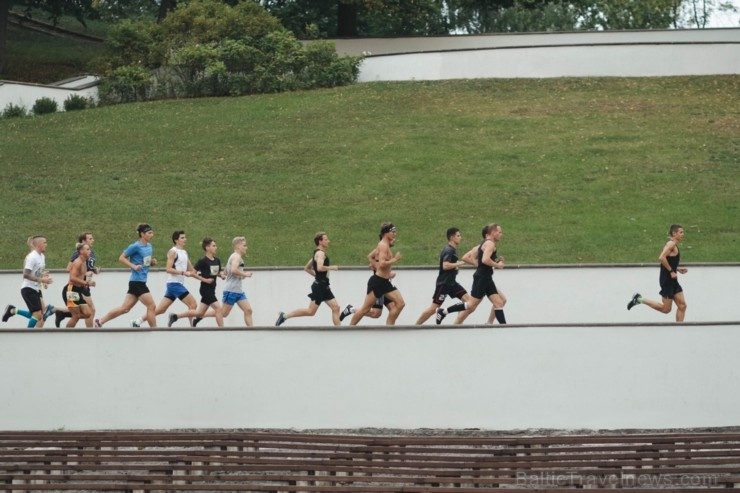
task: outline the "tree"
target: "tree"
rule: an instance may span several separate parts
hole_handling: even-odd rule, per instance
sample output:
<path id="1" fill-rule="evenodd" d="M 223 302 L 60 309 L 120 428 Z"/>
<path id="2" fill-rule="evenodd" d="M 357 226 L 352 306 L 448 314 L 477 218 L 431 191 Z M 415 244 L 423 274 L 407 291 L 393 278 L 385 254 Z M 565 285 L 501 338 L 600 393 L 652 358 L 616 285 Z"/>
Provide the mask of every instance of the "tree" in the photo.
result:
<path id="1" fill-rule="evenodd" d="M 0 74 L 2 74 L 5 66 L 6 58 L 7 34 L 8 29 L 9 7 L 6 3 L 5 5 L 0 5 Z"/>
<path id="2" fill-rule="evenodd" d="M 449 0 L 448 5 L 450 19 L 449 23 L 454 30 L 470 33 L 556 31 L 566 31 L 575 30 L 578 19 L 577 13 L 571 2 L 556 0 Z"/>
<path id="3" fill-rule="evenodd" d="M 682 14 L 686 24 L 690 27 L 705 28 L 710 18 L 715 11 L 725 12 L 729 12 L 737 14 L 739 10 L 735 2 L 730 1 L 712 0 L 685 0 L 682 4 Z"/>
<path id="4" fill-rule="evenodd" d="M 299 38 L 326 37 L 331 38 L 336 37 L 444 34 L 449 32 L 444 14 L 444 0 L 261 0 L 261 4 Z"/>
<path id="5" fill-rule="evenodd" d="M 164 2 L 157 0 L 93 0 L 92 5 L 93 11 L 90 16 L 112 23 L 119 22 L 124 19 L 153 18 L 157 15 L 161 6 Z"/>
<path id="6" fill-rule="evenodd" d="M 232 6 L 220 0 L 189 0 L 180 4 L 160 22 L 150 20 L 124 21 L 111 28 L 106 39 L 105 76 L 101 85 L 101 101 L 114 103 L 157 98 L 241 95 L 343 85 L 354 82 L 358 76 L 360 57 L 339 57 L 332 43 L 321 41 L 305 46 L 273 16 L 254 1 L 241 1 Z"/>
<path id="7" fill-rule="evenodd" d="M 38 9 L 47 13 L 49 19 L 52 23 L 56 24 L 59 18 L 66 15 L 76 18 L 84 27 L 85 23 L 85 17 L 90 15 L 94 11 L 93 6 L 93 0 L 25 0 L 22 4 L 26 5 L 26 11 L 29 12 L 33 9 Z"/>
<path id="8" fill-rule="evenodd" d="M 471 33 L 585 30 L 635 29 L 667 28 L 677 25 L 681 4 L 689 0 L 491 0 L 449 0 L 448 4 L 451 27 Z"/>
<path id="9" fill-rule="evenodd" d="M 167 14 L 175 9 L 177 4 L 177 0 L 160 0 L 160 3 L 158 11 L 157 21 L 162 22 L 166 18 Z"/>
<path id="10" fill-rule="evenodd" d="M 358 15 L 358 4 L 355 2 L 345 2 L 339 1 L 337 4 L 337 36 L 342 37 L 353 37 L 358 35 L 357 17 Z"/>
<path id="11" fill-rule="evenodd" d="M 677 26 L 680 12 L 680 5 L 684 0 L 582 0 L 575 2 L 579 7 L 579 14 L 582 19 L 580 29 L 595 30 L 649 29 L 663 29 Z"/>

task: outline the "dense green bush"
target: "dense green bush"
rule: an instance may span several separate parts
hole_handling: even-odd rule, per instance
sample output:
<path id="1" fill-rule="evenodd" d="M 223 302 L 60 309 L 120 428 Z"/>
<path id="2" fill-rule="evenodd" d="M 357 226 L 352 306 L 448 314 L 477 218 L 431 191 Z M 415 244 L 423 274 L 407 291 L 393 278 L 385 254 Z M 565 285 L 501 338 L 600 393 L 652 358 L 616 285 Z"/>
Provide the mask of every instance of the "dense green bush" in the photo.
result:
<path id="1" fill-rule="evenodd" d="M 112 29 L 106 42 L 109 52 L 107 74 L 101 85 L 101 100 L 108 103 L 160 98 L 240 95 L 256 93 L 268 93 L 344 85 L 356 81 L 359 71 L 360 57 L 338 57 L 333 45 L 328 42 L 317 42 L 305 46 L 259 5 L 253 2 L 239 2 L 234 6 L 215 0 L 194 0 L 178 7 L 159 24 L 140 21 L 122 23 Z"/>
<path id="2" fill-rule="evenodd" d="M 54 113 L 58 111 L 58 103 L 53 99 L 47 97 L 43 97 L 36 100 L 32 108 L 32 112 L 36 115 L 40 115 Z"/>
<path id="3" fill-rule="evenodd" d="M 27 115 L 27 111 L 25 107 L 9 103 L 5 108 L 2 113 L 2 117 L 7 118 L 18 117 L 22 117 Z"/>
<path id="4" fill-rule="evenodd" d="M 66 98 L 63 104 L 64 110 L 66 111 L 83 110 L 87 108 L 88 104 L 88 100 L 84 97 L 76 94 L 72 94 Z"/>
<path id="5" fill-rule="evenodd" d="M 102 78 L 98 89 L 101 104 L 112 104 L 139 101 L 147 99 L 153 78 L 149 70 L 143 67 L 136 65 L 128 65 L 119 67 L 110 71 L 107 76 Z"/>
<path id="6" fill-rule="evenodd" d="M 100 65 L 106 65 L 109 69 L 121 66 L 141 64 L 145 66 L 156 66 L 155 62 L 150 58 L 154 57 L 152 49 L 155 44 L 153 33 L 156 27 L 154 23 L 142 20 L 132 20 L 126 19 L 112 27 L 105 39 L 106 54 L 103 61 L 98 61 Z"/>

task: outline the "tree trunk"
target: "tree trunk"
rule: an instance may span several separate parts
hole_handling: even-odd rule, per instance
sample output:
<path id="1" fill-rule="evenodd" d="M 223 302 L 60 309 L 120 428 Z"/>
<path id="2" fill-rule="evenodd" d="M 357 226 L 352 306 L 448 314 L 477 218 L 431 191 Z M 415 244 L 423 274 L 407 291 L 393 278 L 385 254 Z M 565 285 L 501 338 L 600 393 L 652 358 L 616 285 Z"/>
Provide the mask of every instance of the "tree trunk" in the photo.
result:
<path id="1" fill-rule="evenodd" d="M 176 8 L 177 0 L 161 0 L 159 8 L 157 22 L 162 22 L 166 17 L 168 13 Z"/>
<path id="2" fill-rule="evenodd" d="M 357 16 L 358 12 L 357 5 L 353 3 L 345 3 L 341 1 L 338 1 L 337 24 L 337 33 L 338 37 L 355 37 L 358 35 L 357 28 Z"/>
<path id="3" fill-rule="evenodd" d="M 7 57 L 7 35 L 8 31 L 9 5 L 9 1 L 0 0 L 0 79 L 5 78 L 2 76 Z"/>

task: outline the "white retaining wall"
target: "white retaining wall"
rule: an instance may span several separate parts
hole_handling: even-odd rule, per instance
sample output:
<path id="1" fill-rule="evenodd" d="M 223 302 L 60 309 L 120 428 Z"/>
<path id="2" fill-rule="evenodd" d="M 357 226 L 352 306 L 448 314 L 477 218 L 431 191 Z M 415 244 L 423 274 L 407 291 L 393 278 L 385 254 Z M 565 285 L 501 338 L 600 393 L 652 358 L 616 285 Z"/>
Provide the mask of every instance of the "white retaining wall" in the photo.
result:
<path id="1" fill-rule="evenodd" d="M 50 98 L 56 101 L 59 111 L 64 111 L 64 101 L 71 95 L 76 94 L 80 96 L 98 102 L 97 76 L 85 76 L 68 82 L 62 81 L 61 85 L 47 85 L 16 82 L 0 80 L 0 113 L 10 104 L 23 107 L 30 112 L 35 102 L 42 97 Z"/>
<path id="2" fill-rule="evenodd" d="M 664 315 L 642 305 L 627 312 L 626 304 L 636 290 L 653 299 L 658 299 L 658 264 L 644 267 L 605 267 L 509 268 L 495 271 L 494 278 L 499 288 L 508 298 L 506 313 L 509 322 L 518 324 L 645 323 L 674 321 L 673 315 Z M 717 266 L 689 266 L 689 272 L 679 278 L 685 290 L 688 307 L 686 321 L 695 322 L 740 321 L 740 304 L 735 301 L 740 289 L 740 264 Z M 254 270 L 254 276 L 243 284 L 254 310 L 254 323 L 260 326 L 273 326 L 278 311 L 287 311 L 308 306 L 311 278 L 301 270 L 265 270 Z M 420 313 L 431 303 L 437 271 L 433 269 L 398 269 L 394 283 L 403 295 L 407 305 L 398 320 L 399 324 L 414 325 Z M 330 274 L 332 289 L 341 306 L 361 304 L 365 294 L 369 269 L 341 268 Z M 128 271 L 104 271 L 97 279 L 98 286 L 92 290 L 99 317 L 122 302 L 127 288 Z M 23 301 L 20 296 L 21 272 L 0 274 L 0 300 L 23 307 Z M 54 305 L 62 304 L 61 290 L 69 276 L 65 271 L 51 271 L 55 281 L 44 294 L 46 300 Z M 290 320 L 288 326 L 325 326 L 331 324 L 331 311 L 322 305 L 315 317 Z M 166 275 L 161 268 L 150 273 L 149 287 L 157 302 L 164 296 Z M 485 301 L 466 321 L 471 324 L 484 324 L 488 318 L 490 303 Z M 126 328 L 130 319 L 143 313 L 142 305 L 138 305 L 131 313 L 108 323 L 106 328 Z M 463 268 L 458 276 L 459 282 L 468 290 L 472 284 L 472 268 Z M 25 327 L 27 320 L 16 315 L 8 322 L 0 325 L 0 329 Z M 235 308 L 227 320 L 227 325 L 243 326 L 241 311 Z M 186 284 L 198 301 L 198 282 L 187 278 Z M 383 325 L 385 320 L 384 316 L 379 320 L 363 319 L 363 325 Z M 201 323 L 204 327 L 215 327 L 215 320 L 208 318 Z M 185 306 L 178 301 L 172 306 L 175 313 L 184 310 Z M 158 318 L 159 324 L 166 324 L 166 314 Z M 223 283 L 219 282 L 216 292 L 220 295 Z M 188 323 L 181 321 L 176 324 L 182 328 Z M 452 316 L 444 322 L 451 323 Z M 54 325 L 49 320 L 46 327 Z"/>
<path id="3" fill-rule="evenodd" d="M 713 30 L 681 30 L 529 34 L 352 40 L 336 40 L 337 52 L 350 54 L 371 53 L 362 63 L 359 78 L 361 82 L 382 81 L 490 78 L 607 77 L 680 76 L 697 75 L 740 74 L 740 29 L 717 29 Z"/>
<path id="4" fill-rule="evenodd" d="M 330 313 L 322 306 L 315 318 L 290 320 L 280 329 L 271 326 L 278 308 L 305 306 L 310 278 L 297 270 L 259 270 L 247 284 L 260 328 L 201 329 L 3 330 L 0 339 L 0 429 L 263 428 L 325 429 L 330 428 L 476 428 L 505 430 L 539 428 L 569 429 L 680 428 L 737 426 L 740 412 L 740 373 L 734 348 L 740 347 L 740 309 L 735 299 L 740 289 L 740 266 L 689 266 L 689 273 L 682 277 L 689 306 L 686 325 L 667 323 L 673 319 L 641 305 L 628 312 L 624 306 L 635 288 L 653 295 L 657 285 L 657 267 L 539 268 L 508 269 L 496 272 L 497 283 L 508 294 L 507 318 L 520 325 L 458 328 L 448 325 L 383 327 L 371 320 L 354 329 L 326 327 Z M 400 270 L 396 281 L 409 303 L 399 322 L 410 325 L 429 302 L 435 270 Z M 357 300 L 364 292 L 365 270 L 342 270 L 332 273 L 332 285 L 341 302 Z M 103 310 L 121 301 L 127 283 L 124 272 L 107 272 L 100 276 L 101 285 L 93 295 Z M 0 275 L 0 293 L 6 301 L 19 302 L 20 273 Z M 165 280 L 158 272 L 149 283 L 159 298 Z M 486 321 L 486 304 L 469 319 L 475 325 Z M 469 286 L 470 270 L 461 273 L 461 282 Z M 241 317 L 232 315 L 229 325 L 238 325 Z M 47 296 L 58 297 L 59 284 Z M 21 323 L 17 315 L 5 326 Z"/>
<path id="5" fill-rule="evenodd" d="M 411 328 L 339 330 L 303 329 L 269 329 L 218 331 L 177 331 L 3 332 L 0 341 L 0 430 L 232 428 L 354 429 L 368 427 L 391 428 L 477 428 L 499 430 L 541 428 L 564 429 L 659 429 L 737 426 L 740 412 L 740 370 L 734 348 L 740 347 L 740 324 L 728 325 L 573 327 L 536 327 L 415 329 Z"/>

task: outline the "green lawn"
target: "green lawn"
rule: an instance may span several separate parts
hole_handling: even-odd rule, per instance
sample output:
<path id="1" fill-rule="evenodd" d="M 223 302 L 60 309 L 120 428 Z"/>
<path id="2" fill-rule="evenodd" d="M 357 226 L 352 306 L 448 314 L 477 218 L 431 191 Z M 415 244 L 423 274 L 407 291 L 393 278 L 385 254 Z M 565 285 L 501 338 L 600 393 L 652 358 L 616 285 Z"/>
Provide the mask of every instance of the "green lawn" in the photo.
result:
<path id="1" fill-rule="evenodd" d="M 26 30 L 10 25 L 7 46 L 7 53 L 8 59 L 0 79 L 46 84 L 88 72 L 90 59 L 103 54 L 103 45 L 87 41 L 80 41 L 61 38 Z"/>
<path id="2" fill-rule="evenodd" d="M 48 263 L 53 267 L 64 267 L 78 233 L 89 228 L 97 235 L 96 251 L 104 267 L 118 266 L 117 257 L 134 236 L 137 221 L 153 224 L 157 254 L 163 259 L 173 229 L 187 230 L 192 257 L 199 254 L 199 240 L 205 235 L 216 237 L 226 258 L 232 236 L 247 235 L 250 245 L 248 264 L 259 266 L 300 266 L 311 255 L 313 234 L 320 229 L 330 233 L 332 263 L 360 265 L 376 241 L 380 223 L 389 219 L 399 226 L 397 250 L 405 256 L 400 265 L 435 265 L 449 225 L 462 228 L 464 249 L 478 242 L 481 227 L 489 221 L 501 222 L 505 234 L 500 249 L 510 263 L 560 263 L 655 262 L 671 223 L 678 222 L 687 228 L 682 257 L 687 261 L 740 261 L 740 75 L 691 78 L 494 80 L 362 84 L 338 89 L 240 98 L 185 100 L 123 105 L 40 117 L 0 120 L 0 158 L 4 190 L 0 213 L 0 268 L 20 269 L 27 236 L 40 232 L 49 235 Z"/>

